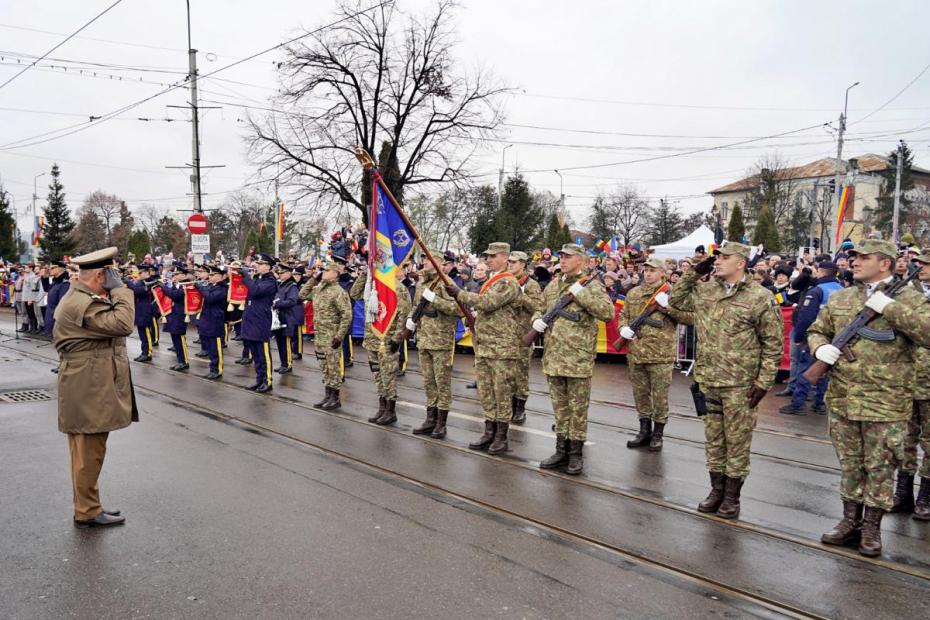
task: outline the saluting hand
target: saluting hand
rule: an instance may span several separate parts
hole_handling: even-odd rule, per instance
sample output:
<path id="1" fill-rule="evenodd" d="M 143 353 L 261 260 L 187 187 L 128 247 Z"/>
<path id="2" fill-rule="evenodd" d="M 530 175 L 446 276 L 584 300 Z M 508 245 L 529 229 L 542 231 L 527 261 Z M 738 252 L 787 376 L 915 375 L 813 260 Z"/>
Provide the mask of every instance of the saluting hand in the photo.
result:
<path id="1" fill-rule="evenodd" d="M 695 272 L 702 276 L 710 274 L 713 269 L 714 264 L 716 260 L 716 255 L 712 255 L 698 263 L 692 267 Z"/>

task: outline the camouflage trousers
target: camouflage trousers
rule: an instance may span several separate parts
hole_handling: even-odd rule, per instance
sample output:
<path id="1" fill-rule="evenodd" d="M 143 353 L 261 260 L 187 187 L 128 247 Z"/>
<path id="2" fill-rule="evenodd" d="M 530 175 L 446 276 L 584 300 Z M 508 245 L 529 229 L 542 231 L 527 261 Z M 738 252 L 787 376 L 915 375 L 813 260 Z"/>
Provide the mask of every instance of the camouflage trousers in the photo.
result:
<path id="1" fill-rule="evenodd" d="M 379 396 L 384 397 L 390 400 L 396 400 L 397 396 L 397 389 L 396 374 L 398 367 L 398 353 L 390 353 L 389 344 L 384 344 L 380 349 L 368 349 L 368 354 L 369 366 L 375 376 L 375 382 Z"/>
<path id="2" fill-rule="evenodd" d="M 908 421 L 878 422 L 852 421 L 831 411 L 829 425 L 830 435 L 841 466 L 840 494 L 842 498 L 888 511 L 892 508 L 894 488 L 894 471 L 904 461 L 904 445 Z"/>
<path id="3" fill-rule="evenodd" d="M 319 340 L 315 341 L 315 355 L 319 362 L 323 378 L 323 382 L 326 387 L 339 389 L 342 385 L 343 369 L 342 348 L 333 349 L 329 346 L 328 341 L 324 343 Z"/>
<path id="4" fill-rule="evenodd" d="M 534 350 L 533 347 L 529 347 L 525 355 L 518 358 L 517 362 L 519 366 L 519 372 L 517 376 L 517 385 L 515 395 L 518 399 L 526 400 L 529 395 L 529 377 L 530 365 Z"/>
<path id="5" fill-rule="evenodd" d="M 475 362 L 477 377 L 477 388 L 483 411 L 486 419 L 495 421 L 510 422 L 512 415 L 512 399 L 516 392 L 518 365 L 515 359 L 499 359 L 484 357 L 477 357 Z"/>
<path id="6" fill-rule="evenodd" d="M 930 478 L 930 438 L 930 400 L 916 400 L 914 404 L 914 410 L 909 422 L 904 444 L 904 459 L 900 466 L 902 471 L 913 474 L 918 473 L 921 477 Z M 923 452 L 923 457 L 919 473 L 918 468 L 917 448 L 919 444 Z"/>
<path id="7" fill-rule="evenodd" d="M 756 423 L 757 413 L 756 409 L 750 409 L 747 397 L 749 386 L 745 387 L 702 388 L 707 400 L 708 414 L 704 416 L 705 432 L 705 453 L 707 470 L 722 473 L 729 477 L 745 479 L 750 471 L 750 452 L 753 430 Z"/>
<path id="8" fill-rule="evenodd" d="M 589 377 L 580 378 L 574 377 L 552 376 L 547 375 L 548 385 L 554 413 L 557 434 L 566 436 L 570 440 L 584 441 L 586 437 L 591 381 Z"/>
<path id="9" fill-rule="evenodd" d="M 453 357 L 453 349 L 441 349 L 433 350 L 419 349 L 419 363 L 422 374 L 428 407 L 434 407 L 446 411 L 450 410 L 452 397 L 451 388 L 451 376 Z"/>
<path id="10" fill-rule="evenodd" d="M 629 372 L 636 409 L 639 418 L 648 418 L 657 423 L 667 423 L 669 409 L 668 402 L 668 395 L 672 381 L 673 365 L 669 363 L 637 364 L 629 364 Z"/>

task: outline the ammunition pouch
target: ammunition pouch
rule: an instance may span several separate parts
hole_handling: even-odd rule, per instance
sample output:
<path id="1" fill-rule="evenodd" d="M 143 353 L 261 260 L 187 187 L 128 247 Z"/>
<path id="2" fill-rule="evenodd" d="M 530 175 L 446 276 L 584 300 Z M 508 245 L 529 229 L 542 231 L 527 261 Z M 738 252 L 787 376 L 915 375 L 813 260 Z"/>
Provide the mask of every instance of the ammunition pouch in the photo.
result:
<path id="1" fill-rule="evenodd" d="M 896 338 L 896 333 L 892 330 L 880 330 L 863 326 L 857 332 L 858 336 L 864 339 L 877 342 L 893 342 Z"/>
<path id="2" fill-rule="evenodd" d="M 695 382 L 691 384 L 690 389 L 696 412 L 699 417 L 709 414 L 722 415 L 723 411 L 723 402 L 716 400 L 707 398 L 705 394 L 701 391 L 699 384 Z"/>
<path id="3" fill-rule="evenodd" d="M 315 348 L 314 352 L 317 360 L 324 360 L 326 356 L 324 352 L 320 350 Z"/>
<path id="4" fill-rule="evenodd" d="M 572 322 L 577 322 L 580 320 L 581 316 L 580 312 L 562 309 L 558 312 L 557 317 L 563 318 Z"/>
<path id="5" fill-rule="evenodd" d="M 378 373 L 380 369 L 380 364 L 378 361 L 369 359 L 369 366 L 372 373 Z"/>

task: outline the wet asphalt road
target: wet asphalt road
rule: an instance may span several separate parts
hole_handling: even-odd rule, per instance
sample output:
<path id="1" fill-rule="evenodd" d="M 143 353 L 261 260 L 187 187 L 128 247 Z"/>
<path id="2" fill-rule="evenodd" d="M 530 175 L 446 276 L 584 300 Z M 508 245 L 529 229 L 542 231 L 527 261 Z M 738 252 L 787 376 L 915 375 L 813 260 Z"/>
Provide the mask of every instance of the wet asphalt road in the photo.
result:
<path id="1" fill-rule="evenodd" d="M 813 418 L 786 421 L 764 414 L 754 445 L 753 474 L 747 484 L 741 523 L 733 524 L 693 514 L 693 505 L 706 491 L 700 424 L 684 417 L 671 420 L 665 452 L 658 456 L 622 448 L 636 417 L 622 405 L 624 366 L 610 364 L 595 383 L 594 405 L 586 476 L 574 480 L 539 473 L 534 465 L 551 451 L 548 399 L 534 392 L 527 428 L 514 433 L 511 453 L 499 460 L 465 450 L 481 423 L 474 393 L 458 380 L 449 440 L 443 444 L 408 435 L 423 413 L 414 353 L 402 385 L 399 428 L 387 430 L 364 423 L 372 402 L 367 366 L 358 363 L 349 373 L 343 411 L 331 416 L 306 406 L 319 393 L 319 377 L 310 350 L 294 376 L 278 379 L 272 399 L 167 372 L 170 354 L 160 350 L 155 366 L 133 364 L 144 421 L 112 436 L 101 489 L 106 504 L 126 511 L 130 524 L 112 531 L 77 531 L 70 527 L 67 448 L 55 428 L 55 401 L 0 406 L 0 504 L 7 521 L 20 524 L 0 542 L 0 599 L 11 617 L 333 617 L 348 618 L 451 617 L 564 618 L 749 616 L 770 613 L 758 604 L 682 574 L 692 574 L 829 617 L 921 617 L 928 613 L 927 529 L 905 518 L 886 518 L 886 564 L 863 562 L 853 553 L 820 550 L 815 538 L 836 519 L 836 462 Z M 54 352 L 20 340 L 0 347 L 0 389 L 54 386 L 49 363 L 34 356 L 54 357 Z M 227 357 L 226 384 L 246 385 L 250 376 Z M 687 413 L 677 384 L 672 396 L 673 412 Z M 467 379 L 469 357 L 457 357 L 457 374 Z M 534 376 L 534 390 L 544 390 L 541 376 Z"/>

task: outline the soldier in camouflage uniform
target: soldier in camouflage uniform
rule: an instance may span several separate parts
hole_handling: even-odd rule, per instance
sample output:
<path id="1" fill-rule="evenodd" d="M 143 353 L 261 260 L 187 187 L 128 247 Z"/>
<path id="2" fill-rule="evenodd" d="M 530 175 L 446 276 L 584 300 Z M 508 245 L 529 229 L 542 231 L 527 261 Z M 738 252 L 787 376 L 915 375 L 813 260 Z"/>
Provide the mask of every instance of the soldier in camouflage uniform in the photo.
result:
<path id="1" fill-rule="evenodd" d="M 441 281 L 431 262 L 426 259 L 416 287 L 412 307 L 417 308 L 422 303 L 426 303 L 418 324 L 413 321 L 412 314 L 406 319 L 406 328 L 417 334 L 416 342 L 427 401 L 425 422 L 413 431 L 414 435 L 429 434 L 434 438 L 440 439 L 446 437 L 446 424 L 452 396 L 451 385 L 451 375 L 455 341 L 456 324 L 460 314 L 458 306 L 441 285 Z M 450 253 L 444 254 L 431 248 L 431 254 L 442 262 L 441 268 L 447 275 L 454 264 L 454 256 Z"/>
<path id="2" fill-rule="evenodd" d="M 898 481 L 892 512 L 913 512 L 913 518 L 922 521 L 930 521 L 930 348 L 920 347 L 916 354 L 916 377 L 913 412 L 909 424 L 904 446 L 905 458 L 898 473 Z M 921 271 L 914 288 L 930 300 L 930 250 L 924 250 L 923 254 L 912 260 L 918 263 Z M 917 448 L 919 444 L 923 452 L 923 457 L 919 473 L 921 481 L 919 493 L 915 504 L 913 494 L 914 475 L 918 473 L 918 463 Z"/>
<path id="3" fill-rule="evenodd" d="M 690 314 L 669 306 L 669 293 L 659 290 L 666 284 L 664 262 L 656 257 L 650 257 L 644 264 L 644 283 L 632 289 L 627 293 L 623 308 L 619 317 L 620 333 L 627 341 L 627 358 L 634 399 L 639 419 L 640 429 L 635 438 L 627 442 L 628 449 L 648 446 L 650 451 L 658 451 L 662 449 L 664 429 L 668 418 L 668 395 L 671 385 L 677 340 L 677 324 L 682 323 L 689 324 L 693 321 Z M 642 314 L 653 298 L 658 308 L 635 333 L 629 325 Z"/>
<path id="4" fill-rule="evenodd" d="M 592 375 L 597 349 L 598 321 L 613 321 L 614 315 L 613 305 L 602 284 L 595 280 L 586 285 L 581 284 L 587 254 L 579 244 L 565 244 L 559 252 L 562 275 L 550 282 L 544 291 L 544 307 L 547 312 L 565 295 L 571 293 L 573 300 L 547 324 L 542 318 L 543 311 L 537 312 L 532 323 L 533 330 L 546 335 L 543 357 L 543 371 L 547 378 L 556 422 L 556 452 L 539 464 L 542 469 L 553 469 L 566 466 L 566 474 L 579 475 L 583 469 L 583 447 L 586 439 L 587 421 Z"/>
<path id="5" fill-rule="evenodd" d="M 489 276 L 477 293 L 465 291 L 454 284 L 446 286 L 448 294 L 476 311 L 474 341 L 478 391 L 485 417 L 485 433 L 475 442 L 469 444 L 469 449 L 486 450 L 491 454 L 499 454 L 509 450 L 508 435 L 512 412 L 512 400 L 517 388 L 518 360 L 525 355 L 526 348 L 522 341 L 521 325 L 519 316 L 520 288 L 516 278 L 505 269 L 511 249 L 507 243 L 493 242 L 483 254 L 489 270 Z"/>
<path id="6" fill-rule="evenodd" d="M 402 282 L 405 272 L 404 266 L 400 265 L 395 269 L 397 304 L 395 313 L 383 336 L 374 330 L 370 321 L 366 319 L 363 346 L 368 353 L 369 366 L 374 374 L 379 398 L 379 410 L 367 421 L 382 425 L 389 425 L 396 422 L 398 351 L 402 343 L 405 321 L 411 310 L 411 302 L 409 293 Z M 352 286 L 349 295 L 353 301 L 364 297 L 367 278 L 365 276 L 366 268 L 362 267 L 360 275 Z"/>
<path id="7" fill-rule="evenodd" d="M 820 539 L 823 543 L 841 545 L 859 541 L 859 553 L 870 557 L 881 554 L 880 528 L 883 515 L 892 508 L 894 470 L 904 459 L 904 446 L 915 387 L 915 357 L 918 347 L 930 347 L 930 302 L 913 287 L 906 287 L 893 300 L 883 292 L 893 281 L 896 250 L 893 242 L 867 239 L 848 252 L 853 262 L 852 271 L 856 285 L 833 293 L 808 332 L 808 346 L 817 359 L 833 367 L 826 399 L 829 411 L 829 430 L 841 467 L 840 495 L 843 501 L 843 519 Z M 855 360 L 850 362 L 831 342 L 838 332 L 845 329 L 864 305 L 880 315 L 873 319 L 850 348 Z"/>
<path id="8" fill-rule="evenodd" d="M 529 259 L 526 253 L 518 251 L 512 251 L 508 259 L 508 271 L 516 277 L 522 292 L 518 304 L 520 325 L 523 333 L 530 331 L 534 315 L 544 311 L 542 291 L 539 285 L 525 270 Z M 517 386 L 512 405 L 512 424 L 522 424 L 525 420 L 525 407 L 529 394 L 529 376 L 530 364 L 533 354 L 534 346 L 526 347 L 525 355 L 518 360 L 520 365 Z"/>
<path id="9" fill-rule="evenodd" d="M 339 268 L 334 262 L 330 261 L 323 265 L 322 274 L 308 280 L 302 287 L 298 295 L 301 300 L 313 302 L 315 341 L 315 354 L 320 363 L 325 391 L 324 398 L 313 405 L 328 410 L 341 407 L 340 391 L 342 380 L 342 340 L 349 331 L 353 316 L 350 298 L 338 283 Z"/>
<path id="10" fill-rule="evenodd" d="M 784 339 L 783 319 L 771 292 L 756 283 L 746 271 L 751 249 L 746 245 L 728 242 L 713 256 L 699 263 L 685 273 L 671 290 L 670 306 L 692 314 L 697 333 L 696 380 L 706 397 L 709 412 L 705 417 L 705 453 L 712 489 L 708 496 L 697 508 L 702 512 L 714 512 L 720 517 L 732 519 L 739 516 L 741 488 L 750 471 L 750 448 L 757 415 L 757 406 L 774 382 L 783 353 Z M 715 268 L 717 274 L 707 282 L 700 281 Z"/>

